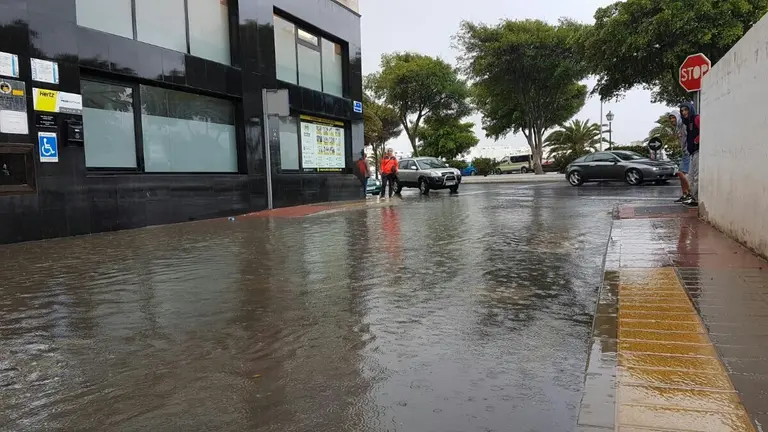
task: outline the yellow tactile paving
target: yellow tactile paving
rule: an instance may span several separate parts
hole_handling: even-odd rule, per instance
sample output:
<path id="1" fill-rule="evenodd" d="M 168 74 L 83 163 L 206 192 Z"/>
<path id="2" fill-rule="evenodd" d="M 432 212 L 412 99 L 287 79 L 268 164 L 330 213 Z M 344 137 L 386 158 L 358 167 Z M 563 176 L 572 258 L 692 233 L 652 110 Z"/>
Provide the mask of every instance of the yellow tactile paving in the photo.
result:
<path id="1" fill-rule="evenodd" d="M 672 268 L 622 270 L 620 274 L 618 323 L 617 430 L 629 432 L 647 432 L 655 430 L 674 431 L 722 431 L 755 432 L 754 428 L 736 393 L 699 317 Z"/>

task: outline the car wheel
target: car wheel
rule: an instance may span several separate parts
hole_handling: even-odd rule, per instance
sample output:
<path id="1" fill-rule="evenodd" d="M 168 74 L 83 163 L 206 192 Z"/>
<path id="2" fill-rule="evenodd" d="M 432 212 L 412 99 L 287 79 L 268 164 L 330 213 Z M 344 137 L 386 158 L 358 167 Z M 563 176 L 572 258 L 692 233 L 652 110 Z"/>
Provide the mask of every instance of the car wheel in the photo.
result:
<path id="1" fill-rule="evenodd" d="M 459 185 L 451 187 L 449 189 L 452 194 L 454 194 L 458 193 Z"/>
<path id="2" fill-rule="evenodd" d="M 567 178 L 569 182 L 572 186 L 580 186 L 584 183 L 584 179 L 582 174 L 578 171 L 572 171 L 568 174 Z"/>
<path id="3" fill-rule="evenodd" d="M 429 192 L 429 186 L 426 180 L 427 179 L 422 178 L 419 182 L 419 189 L 422 195 L 427 195 Z"/>
<path id="4" fill-rule="evenodd" d="M 625 180 L 629 185 L 636 186 L 640 185 L 643 181 L 643 176 L 641 172 L 636 169 L 632 168 L 627 170 L 625 174 Z"/>
<path id="5" fill-rule="evenodd" d="M 522 174 L 528 173 L 529 171 L 527 167 L 522 167 L 520 171 L 521 171 Z"/>
<path id="6" fill-rule="evenodd" d="M 476 174 L 476 172 L 474 171 L 470 171 L 469 175 L 471 176 L 475 176 Z"/>

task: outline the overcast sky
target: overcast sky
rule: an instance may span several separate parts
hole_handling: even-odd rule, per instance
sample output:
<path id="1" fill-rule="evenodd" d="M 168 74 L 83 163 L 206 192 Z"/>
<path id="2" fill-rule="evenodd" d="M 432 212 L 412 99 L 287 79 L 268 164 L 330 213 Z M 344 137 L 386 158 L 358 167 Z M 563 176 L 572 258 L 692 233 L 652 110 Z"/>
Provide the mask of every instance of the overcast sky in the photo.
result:
<path id="1" fill-rule="evenodd" d="M 613 3 L 613 0 L 361 0 L 362 29 L 363 72 L 367 74 L 378 70 L 381 54 L 397 51 L 413 51 L 442 58 L 454 64 L 457 53 L 452 47 L 452 36 L 456 34 L 462 19 L 476 22 L 495 23 L 503 19 L 541 19 L 554 24 L 561 17 L 569 17 L 585 23 L 592 23 L 594 12 L 597 8 Z M 615 114 L 613 140 L 622 144 L 644 139 L 658 117 L 669 110 L 664 105 L 650 103 L 650 92 L 639 89 L 627 93 L 625 98 L 618 102 L 610 102 L 604 106 L 604 115 L 610 110 Z M 598 98 L 591 98 L 575 118 L 597 122 L 600 115 L 600 104 Z M 528 147 L 525 138 L 521 135 L 508 137 L 495 145 L 510 145 L 518 147 Z M 480 118 L 474 116 L 473 121 L 477 122 L 476 133 L 481 140 L 479 146 L 486 146 L 494 142 L 486 137 L 479 124 Z M 399 150 L 410 151 L 410 145 L 404 135 L 392 146 Z M 589 81 L 588 85 L 592 88 L 594 81 Z"/>

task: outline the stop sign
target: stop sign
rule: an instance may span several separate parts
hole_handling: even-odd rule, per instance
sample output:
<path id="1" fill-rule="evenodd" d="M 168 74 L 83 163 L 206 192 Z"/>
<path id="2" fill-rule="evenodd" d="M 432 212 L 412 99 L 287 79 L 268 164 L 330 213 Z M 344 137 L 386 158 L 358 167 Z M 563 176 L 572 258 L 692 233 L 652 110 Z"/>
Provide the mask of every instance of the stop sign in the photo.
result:
<path id="1" fill-rule="evenodd" d="M 711 61 L 703 54 L 699 53 L 694 55 L 688 56 L 681 66 L 679 73 L 679 82 L 683 88 L 690 92 L 701 90 L 702 82 L 702 78 L 708 73 L 711 68 Z"/>

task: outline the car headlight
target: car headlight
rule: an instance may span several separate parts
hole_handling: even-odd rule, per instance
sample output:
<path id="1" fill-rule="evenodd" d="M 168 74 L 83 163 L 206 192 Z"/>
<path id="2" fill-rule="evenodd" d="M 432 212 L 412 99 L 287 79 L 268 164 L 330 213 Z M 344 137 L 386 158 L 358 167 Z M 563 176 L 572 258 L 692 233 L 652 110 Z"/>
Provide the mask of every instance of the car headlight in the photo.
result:
<path id="1" fill-rule="evenodd" d="M 654 167 L 652 168 L 654 171 L 658 171 L 662 169 L 661 167 Z"/>
<path id="2" fill-rule="evenodd" d="M 430 175 L 433 177 L 439 177 L 443 176 L 438 172 L 433 172 L 435 171 L 431 172 L 430 171 Z"/>

